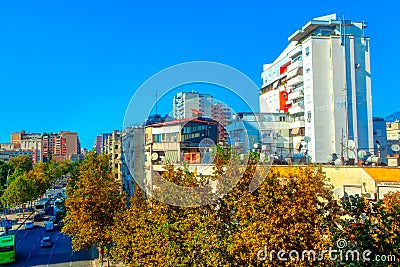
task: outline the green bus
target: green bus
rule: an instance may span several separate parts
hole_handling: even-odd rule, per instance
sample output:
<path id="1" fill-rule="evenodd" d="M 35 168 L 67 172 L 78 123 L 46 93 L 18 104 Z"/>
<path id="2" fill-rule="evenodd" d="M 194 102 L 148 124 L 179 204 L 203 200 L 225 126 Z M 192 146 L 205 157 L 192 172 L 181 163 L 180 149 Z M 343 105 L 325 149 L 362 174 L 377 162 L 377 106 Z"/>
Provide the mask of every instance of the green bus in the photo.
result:
<path id="1" fill-rule="evenodd" d="M 7 263 L 11 263 L 15 262 L 16 255 L 15 246 L 15 236 L 13 235 L 8 235 L 6 236 L 1 236 L 0 239 L 0 264 Z"/>

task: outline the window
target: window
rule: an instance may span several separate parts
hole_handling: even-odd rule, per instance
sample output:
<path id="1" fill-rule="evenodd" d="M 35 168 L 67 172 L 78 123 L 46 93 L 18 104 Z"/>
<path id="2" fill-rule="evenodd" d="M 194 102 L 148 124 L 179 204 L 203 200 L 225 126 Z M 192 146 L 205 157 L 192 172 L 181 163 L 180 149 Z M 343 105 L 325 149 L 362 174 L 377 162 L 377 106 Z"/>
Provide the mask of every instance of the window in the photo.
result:
<path id="1" fill-rule="evenodd" d="M 309 47 L 306 47 L 305 50 L 306 57 L 307 56 L 309 55 Z"/>
<path id="2" fill-rule="evenodd" d="M 310 122 L 311 122 L 311 111 L 308 111 L 307 116 L 307 121 Z"/>
<path id="3" fill-rule="evenodd" d="M 280 116 L 279 120 L 282 122 L 286 121 L 286 117 L 284 116 Z"/>

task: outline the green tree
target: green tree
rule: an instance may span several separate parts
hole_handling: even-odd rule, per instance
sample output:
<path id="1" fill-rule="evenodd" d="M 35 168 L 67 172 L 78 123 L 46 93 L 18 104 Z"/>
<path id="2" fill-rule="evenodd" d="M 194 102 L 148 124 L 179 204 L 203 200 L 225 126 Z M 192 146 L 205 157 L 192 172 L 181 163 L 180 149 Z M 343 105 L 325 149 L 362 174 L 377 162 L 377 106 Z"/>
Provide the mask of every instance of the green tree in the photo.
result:
<path id="1" fill-rule="evenodd" d="M 124 196 L 120 194 L 120 183 L 116 181 L 110 170 L 109 163 L 109 157 L 104 155 L 98 155 L 94 153 L 90 153 L 77 165 L 67 185 L 66 191 L 67 197 L 65 201 L 66 214 L 62 231 L 72 237 L 72 246 L 74 250 L 88 249 L 96 246 L 101 248 L 111 243 L 111 232 L 112 232 L 116 215 L 124 210 L 125 203 Z"/>
<path id="2" fill-rule="evenodd" d="M 360 260 L 354 260 L 352 256 L 342 258 L 338 264 L 349 264 L 349 266 L 388 266 L 400 263 L 399 245 L 400 241 L 400 192 L 386 194 L 383 201 L 373 202 L 366 199 L 362 196 L 352 196 L 344 200 L 342 204 L 344 215 L 338 222 L 338 227 L 332 229 L 333 236 L 332 238 L 334 243 L 344 240 L 346 241 L 346 247 L 342 250 L 347 251 L 351 250 L 358 251 Z M 395 257 L 396 261 L 374 261 L 377 255 L 381 255 Z M 370 251 L 371 255 L 367 255 L 371 260 L 364 261 L 362 255 L 363 251 Z"/>
<path id="3" fill-rule="evenodd" d="M 17 207 L 33 199 L 33 194 L 36 190 L 35 185 L 30 179 L 26 173 L 23 173 L 21 169 L 17 169 L 10 178 L 11 181 L 2 196 L 1 201 L 5 206 L 10 207 Z"/>
<path id="4" fill-rule="evenodd" d="M 21 155 L 17 157 L 10 159 L 9 163 L 10 165 L 14 170 L 19 169 L 26 173 L 33 169 L 32 159 L 30 156 L 26 155 Z"/>

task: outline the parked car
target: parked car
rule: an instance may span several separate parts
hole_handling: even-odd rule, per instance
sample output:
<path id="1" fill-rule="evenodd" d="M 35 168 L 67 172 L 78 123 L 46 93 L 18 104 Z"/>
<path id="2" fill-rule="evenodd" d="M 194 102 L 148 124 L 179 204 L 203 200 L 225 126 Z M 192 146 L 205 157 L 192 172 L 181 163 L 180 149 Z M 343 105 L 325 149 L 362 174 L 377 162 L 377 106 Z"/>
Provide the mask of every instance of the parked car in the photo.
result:
<path id="1" fill-rule="evenodd" d="M 34 227 L 34 223 L 31 221 L 26 221 L 25 224 L 25 229 L 32 229 Z"/>
<path id="2" fill-rule="evenodd" d="M 46 236 L 48 237 L 43 237 L 41 241 L 41 245 L 42 249 L 44 247 L 50 247 L 52 246 L 52 242 L 50 237 Z"/>

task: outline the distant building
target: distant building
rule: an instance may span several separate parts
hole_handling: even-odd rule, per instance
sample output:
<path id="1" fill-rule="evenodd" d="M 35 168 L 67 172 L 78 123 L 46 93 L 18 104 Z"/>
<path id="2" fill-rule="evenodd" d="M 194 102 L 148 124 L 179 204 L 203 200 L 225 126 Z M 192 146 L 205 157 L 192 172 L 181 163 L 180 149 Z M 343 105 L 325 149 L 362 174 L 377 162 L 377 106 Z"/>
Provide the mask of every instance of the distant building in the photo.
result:
<path id="1" fill-rule="evenodd" d="M 11 141 L 12 147 L 16 149 L 20 148 L 24 150 L 32 150 L 33 154 L 31 155 L 33 156 L 32 160 L 33 164 L 42 161 L 43 157 L 42 152 L 42 134 L 38 133 L 28 133 L 23 130 L 19 132 L 15 132 L 11 133 Z"/>
<path id="2" fill-rule="evenodd" d="M 101 154 L 102 152 L 102 148 L 103 140 L 102 135 L 98 135 L 100 136 L 96 136 L 93 148 L 96 153 L 97 154 Z"/>
<path id="3" fill-rule="evenodd" d="M 129 187 L 127 179 L 129 172 L 124 156 L 123 151 L 122 143 L 123 137 L 125 133 L 118 130 L 115 130 L 110 133 L 104 133 L 101 135 L 103 140 L 102 143 L 103 147 L 101 153 L 110 155 L 110 166 L 114 177 L 121 185 L 121 191 L 125 190 Z"/>
<path id="4" fill-rule="evenodd" d="M 190 92 L 180 92 L 175 95 L 173 101 L 173 114 L 175 119 L 179 119 L 192 118 L 202 117 L 211 118 L 213 98 L 211 94 L 201 94 L 197 92 L 194 91 Z"/>
<path id="5" fill-rule="evenodd" d="M 223 144 L 225 144 L 228 138 L 227 133 L 226 127 L 232 122 L 232 117 L 231 108 L 221 103 L 217 103 L 212 105 L 212 109 L 211 118 L 219 123 L 219 141 Z"/>
<path id="6" fill-rule="evenodd" d="M 388 142 L 387 147 L 388 145 L 388 155 L 392 156 L 400 154 L 400 151 L 396 151 L 398 152 L 392 150 L 392 145 L 398 144 L 399 146 L 400 144 L 400 122 L 398 121 L 393 121 L 395 122 L 390 122 L 386 123 L 387 140 Z"/>
<path id="7" fill-rule="evenodd" d="M 292 156 L 296 153 L 300 154 L 305 151 L 306 147 L 300 147 L 296 150 L 292 147 L 294 135 L 290 132 L 289 127 L 290 123 L 288 114 L 280 113 L 263 113 L 243 112 L 241 113 L 233 114 L 233 122 L 228 126 L 229 142 L 232 146 L 239 154 L 246 153 L 250 150 L 255 149 L 262 153 L 262 156 L 271 159 L 284 159 Z"/>
<path id="8" fill-rule="evenodd" d="M 386 123 L 384 119 L 379 117 L 373 117 L 373 127 L 374 147 L 375 155 L 379 157 L 380 158 L 382 162 L 387 163 L 388 144 L 387 140 Z"/>
<path id="9" fill-rule="evenodd" d="M 138 125 L 126 128 L 124 131 L 123 140 L 123 148 L 126 165 L 128 169 L 128 174 L 126 180 L 126 190 L 129 196 L 133 196 L 135 188 L 135 181 L 140 185 L 145 186 L 145 136 L 145 130 L 144 125 L 138 123 Z"/>
<path id="10" fill-rule="evenodd" d="M 52 159 L 56 161 L 71 160 L 72 157 L 75 158 L 80 154 L 81 147 L 77 132 L 63 131 L 59 132 L 61 133 L 49 133 L 51 134 L 44 133 L 42 137 L 42 153 L 44 162 L 48 161 Z"/>
<path id="11" fill-rule="evenodd" d="M 34 152 L 31 150 L 30 150 L 18 148 L 16 149 L 0 150 L 0 160 L 3 161 L 8 162 L 10 159 L 15 158 L 19 156 L 24 155 L 31 157 L 33 160 L 34 156 Z"/>
<path id="12" fill-rule="evenodd" d="M 356 148 L 374 152 L 373 133 L 370 58 L 370 39 L 364 35 L 364 29 L 368 27 L 366 23 L 340 19 L 335 14 L 312 19 L 288 38 L 289 44 L 274 62 L 263 66 L 260 100 L 260 112 L 279 112 L 289 114 L 291 118 L 289 127 L 293 135 L 297 136 L 293 141 L 294 146 L 309 138 L 308 147 L 308 153 L 311 157 L 312 162 L 324 163 L 329 155 L 334 153 L 339 154 L 343 153 L 343 142 L 349 140 L 354 140 Z"/>

